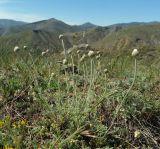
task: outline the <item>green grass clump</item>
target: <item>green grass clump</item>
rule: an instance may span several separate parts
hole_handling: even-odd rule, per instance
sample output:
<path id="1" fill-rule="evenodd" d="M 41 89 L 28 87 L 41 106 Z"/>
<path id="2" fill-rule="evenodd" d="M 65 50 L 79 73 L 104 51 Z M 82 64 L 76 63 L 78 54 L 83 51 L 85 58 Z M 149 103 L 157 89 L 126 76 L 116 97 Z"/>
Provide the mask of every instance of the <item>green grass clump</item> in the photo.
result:
<path id="1" fill-rule="evenodd" d="M 16 53 L 11 52 L 7 53 L 3 52 L 1 55 L 0 72 L 0 115 L 0 145 L 5 147 L 5 145 L 16 148 L 46 148 L 55 149 L 62 148 L 66 149 L 93 148 L 102 148 L 106 149 L 117 148 L 159 148 L 160 140 L 160 100 L 159 61 L 150 65 L 140 57 L 137 58 L 137 71 L 134 82 L 134 59 L 129 55 L 120 55 L 116 57 L 108 54 L 104 55 L 98 60 L 94 58 L 88 58 L 83 62 L 79 63 L 77 54 L 73 54 L 72 59 L 67 60 L 79 67 L 78 73 L 74 73 L 72 68 L 69 72 L 62 73 L 65 67 L 56 62 L 63 59 L 57 54 L 50 54 L 43 56 L 39 53 L 33 53 L 26 51 L 20 51 Z M 104 69 L 109 70 L 104 72 Z"/>

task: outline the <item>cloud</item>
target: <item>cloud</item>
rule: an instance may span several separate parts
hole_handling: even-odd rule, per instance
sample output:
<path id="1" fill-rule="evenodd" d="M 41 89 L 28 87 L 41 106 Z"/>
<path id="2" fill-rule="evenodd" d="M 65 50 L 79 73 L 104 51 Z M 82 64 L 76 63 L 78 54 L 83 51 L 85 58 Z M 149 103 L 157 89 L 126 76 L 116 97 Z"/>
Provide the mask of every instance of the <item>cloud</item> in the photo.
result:
<path id="1" fill-rule="evenodd" d="M 6 11 L 1 9 L 0 12 L 0 19 L 11 19 L 19 21 L 32 22 L 39 21 L 40 20 L 44 20 L 45 18 L 46 17 L 36 15 L 34 14 L 22 13 L 12 12 Z"/>

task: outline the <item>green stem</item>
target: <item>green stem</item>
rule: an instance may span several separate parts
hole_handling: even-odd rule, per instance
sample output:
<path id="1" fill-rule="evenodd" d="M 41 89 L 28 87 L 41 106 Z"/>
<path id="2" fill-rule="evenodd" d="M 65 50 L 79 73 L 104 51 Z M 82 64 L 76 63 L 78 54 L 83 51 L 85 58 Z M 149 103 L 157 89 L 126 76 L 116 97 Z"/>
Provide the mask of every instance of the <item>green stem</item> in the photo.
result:
<path id="1" fill-rule="evenodd" d="M 91 61 L 91 79 L 90 77 L 92 83 L 93 75 L 93 62 L 92 57 L 90 63 Z"/>
<path id="2" fill-rule="evenodd" d="M 135 57 L 134 70 L 134 76 L 133 81 L 130 87 L 125 95 L 122 100 L 119 106 L 116 111 L 116 113 L 114 119 L 113 119 L 111 124 L 106 133 L 109 132 L 109 131 L 112 127 L 113 126 L 116 119 L 118 115 L 118 113 L 122 106 L 124 102 L 132 88 L 135 82 L 137 73 L 137 61 Z"/>
<path id="3" fill-rule="evenodd" d="M 136 79 L 137 71 L 137 61 L 135 57 L 135 62 L 134 66 L 135 64 L 134 69 L 134 77 L 131 85 L 124 97 L 122 101 L 124 101 L 128 95 L 134 84 Z"/>
<path id="4" fill-rule="evenodd" d="M 75 72 L 74 67 L 74 63 L 73 56 L 71 54 L 72 66 L 71 65 L 72 69 L 73 76 L 74 78 L 74 70 Z"/>
<path id="5" fill-rule="evenodd" d="M 63 39 L 61 40 L 62 42 L 62 46 L 64 51 L 65 59 L 67 59 L 67 54 L 64 43 Z"/>

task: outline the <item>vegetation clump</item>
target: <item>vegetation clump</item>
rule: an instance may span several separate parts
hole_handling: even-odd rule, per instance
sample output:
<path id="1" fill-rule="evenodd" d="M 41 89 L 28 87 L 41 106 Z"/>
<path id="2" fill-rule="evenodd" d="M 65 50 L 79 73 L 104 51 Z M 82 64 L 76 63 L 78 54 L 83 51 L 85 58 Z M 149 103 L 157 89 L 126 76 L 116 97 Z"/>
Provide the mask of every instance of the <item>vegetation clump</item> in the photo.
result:
<path id="1" fill-rule="evenodd" d="M 19 50 L 16 54 L 12 53 L 8 54 L 7 52 L 0 55 L 1 59 L 0 68 L 0 142 L 1 147 L 24 148 L 40 148 L 59 149 L 100 148 L 104 149 L 119 148 L 144 148 L 142 149 L 152 148 L 156 149 L 160 148 L 160 96 L 159 69 L 160 63 L 158 62 L 147 65 L 149 62 L 139 58 L 141 51 L 134 49 L 132 54 L 123 54 L 116 56 L 112 56 L 112 54 L 93 51 L 89 51 L 88 55 L 82 52 L 72 53 L 66 53 L 63 40 L 64 36 L 62 34 L 60 37 L 65 55 L 63 57 L 57 54 L 51 52 L 47 55 L 41 56 L 42 52 L 36 53 L 30 53 L 28 48 L 24 51 Z M 59 59 L 64 60 L 59 63 L 56 63 Z M 62 74 L 60 70 L 65 70 Z M 48 53 L 50 51 L 44 51 Z"/>

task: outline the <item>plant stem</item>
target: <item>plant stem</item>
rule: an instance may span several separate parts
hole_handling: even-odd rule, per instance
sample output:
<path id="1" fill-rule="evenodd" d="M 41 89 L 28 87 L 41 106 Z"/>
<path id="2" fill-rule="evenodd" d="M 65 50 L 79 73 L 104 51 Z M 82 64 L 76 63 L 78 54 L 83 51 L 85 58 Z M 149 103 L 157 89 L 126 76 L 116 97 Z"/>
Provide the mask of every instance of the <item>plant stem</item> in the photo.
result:
<path id="1" fill-rule="evenodd" d="M 64 51 L 65 59 L 67 59 L 67 54 L 64 43 L 63 39 L 61 40 L 62 42 L 62 46 Z"/>
<path id="2" fill-rule="evenodd" d="M 137 61 L 135 57 L 134 70 L 134 77 L 131 85 L 127 92 L 123 98 L 119 106 L 116 111 L 115 117 L 114 117 L 110 126 L 107 131 L 108 133 L 109 131 L 112 127 L 113 126 L 116 119 L 118 115 L 118 113 L 122 106 L 124 102 L 132 88 L 134 84 L 136 79 L 137 69 Z"/>

